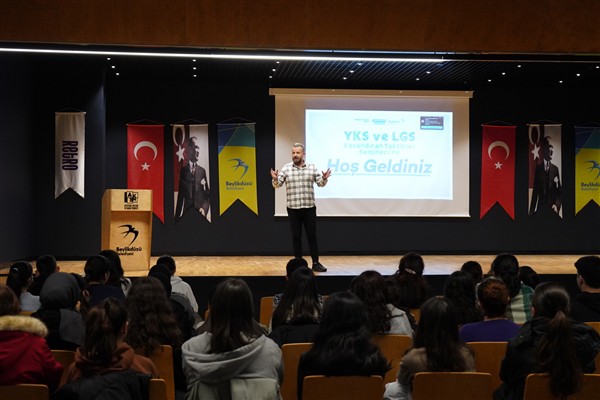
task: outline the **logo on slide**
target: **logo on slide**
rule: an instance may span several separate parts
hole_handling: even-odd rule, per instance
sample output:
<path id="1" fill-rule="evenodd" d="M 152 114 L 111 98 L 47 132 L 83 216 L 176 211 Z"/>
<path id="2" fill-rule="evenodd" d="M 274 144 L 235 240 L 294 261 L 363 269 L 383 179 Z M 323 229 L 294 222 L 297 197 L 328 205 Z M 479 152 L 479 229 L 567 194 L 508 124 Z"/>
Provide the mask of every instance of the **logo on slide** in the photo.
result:
<path id="1" fill-rule="evenodd" d="M 444 116 L 420 116 L 420 126 L 421 130 L 444 130 Z"/>

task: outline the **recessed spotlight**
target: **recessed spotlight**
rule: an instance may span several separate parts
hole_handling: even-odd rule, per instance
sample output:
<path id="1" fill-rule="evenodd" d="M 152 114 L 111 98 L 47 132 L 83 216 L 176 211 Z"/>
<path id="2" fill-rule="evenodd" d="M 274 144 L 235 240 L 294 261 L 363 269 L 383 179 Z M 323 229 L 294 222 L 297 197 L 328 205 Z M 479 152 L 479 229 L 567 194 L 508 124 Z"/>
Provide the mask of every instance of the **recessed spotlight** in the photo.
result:
<path id="1" fill-rule="evenodd" d="M 492 80 L 490 79 L 488 79 L 488 82 L 492 82 Z"/>
<path id="2" fill-rule="evenodd" d="M 343 80 L 347 80 L 347 77 L 343 77 Z"/>
<path id="3" fill-rule="evenodd" d="M 280 61 L 276 61 L 276 64 L 280 64 Z"/>
<path id="4" fill-rule="evenodd" d="M 197 74 L 194 74 L 193 77 L 196 78 L 197 76 Z"/>
<path id="5" fill-rule="evenodd" d="M 272 72 L 276 72 L 276 69 L 274 68 L 273 67 Z"/>
<path id="6" fill-rule="evenodd" d="M 353 70 L 348 71 L 351 73 L 352 73 L 356 72 Z"/>
<path id="7" fill-rule="evenodd" d="M 597 66 L 594 68 L 599 69 L 600 69 L 600 66 Z"/>
<path id="8" fill-rule="evenodd" d="M 109 61 L 112 59 L 109 57 L 108 57 L 105 59 Z"/>
<path id="9" fill-rule="evenodd" d="M 562 84 L 563 82 L 563 80 L 560 80 L 559 83 Z"/>
<path id="10" fill-rule="evenodd" d="M 517 68 L 521 68 L 522 67 L 519 63 L 519 65 L 517 65 Z"/>
<path id="11" fill-rule="evenodd" d="M 112 65 L 111 68 L 114 69 L 117 67 L 114 65 Z"/>
<path id="12" fill-rule="evenodd" d="M 421 79 L 418 77 L 415 79 L 418 81 Z"/>
<path id="13" fill-rule="evenodd" d="M 430 74 L 432 72 L 430 71 L 426 71 L 426 74 Z"/>
<path id="14" fill-rule="evenodd" d="M 507 74 L 504 72 L 501 73 L 503 76 Z"/>
<path id="15" fill-rule="evenodd" d="M 576 76 L 579 77 L 582 75 L 579 73 L 577 73 Z"/>
<path id="16" fill-rule="evenodd" d="M 191 60 L 194 62 L 196 62 L 196 59 Z"/>
<path id="17" fill-rule="evenodd" d="M 358 62 L 357 65 L 360 66 L 364 64 L 362 62 Z"/>
<path id="18" fill-rule="evenodd" d="M 193 70 L 197 70 L 197 67 L 195 66 L 194 65 Z"/>
<path id="19" fill-rule="evenodd" d="M 115 75 L 118 76 L 121 74 L 118 72 L 117 71 Z"/>
<path id="20" fill-rule="evenodd" d="M 270 77 L 269 75 L 269 79 L 272 79 L 273 78 L 272 74 Z"/>

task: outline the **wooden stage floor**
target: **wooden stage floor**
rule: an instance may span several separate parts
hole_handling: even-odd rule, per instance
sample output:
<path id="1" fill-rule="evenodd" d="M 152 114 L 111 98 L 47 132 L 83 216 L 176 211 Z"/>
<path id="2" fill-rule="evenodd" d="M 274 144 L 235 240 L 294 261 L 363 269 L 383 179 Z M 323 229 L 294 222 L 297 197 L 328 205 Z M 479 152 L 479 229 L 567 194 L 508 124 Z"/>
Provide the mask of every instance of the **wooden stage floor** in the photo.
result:
<path id="1" fill-rule="evenodd" d="M 290 257 L 284 256 L 179 256 L 174 258 L 177 265 L 177 275 L 182 276 L 280 276 L 285 274 L 285 266 Z M 384 275 L 391 275 L 396 271 L 400 256 L 356 256 L 322 256 L 320 260 L 329 270 L 321 275 L 332 276 L 355 276 L 366 270 L 375 270 Z M 425 267 L 425 275 L 447 275 L 459 269 L 465 261 L 472 260 L 479 262 L 486 273 L 495 255 L 424 255 Z M 572 274 L 576 272 L 574 262 L 583 255 L 517 255 L 520 265 L 529 265 L 539 274 Z M 58 261 L 62 271 L 83 274 L 83 267 L 86 260 L 74 261 Z M 126 276 L 141 276 L 146 275 L 146 271 L 127 271 Z M 152 257 L 151 266 L 155 263 L 157 257 Z M 7 270 L 0 271 L 5 274 Z"/>

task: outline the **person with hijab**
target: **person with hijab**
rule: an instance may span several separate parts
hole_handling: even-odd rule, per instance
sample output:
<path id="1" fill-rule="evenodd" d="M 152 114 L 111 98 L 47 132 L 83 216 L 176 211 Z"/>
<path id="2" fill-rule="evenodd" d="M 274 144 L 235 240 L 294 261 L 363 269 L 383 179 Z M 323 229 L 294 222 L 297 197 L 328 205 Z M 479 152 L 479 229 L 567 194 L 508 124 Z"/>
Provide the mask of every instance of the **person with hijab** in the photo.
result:
<path id="1" fill-rule="evenodd" d="M 76 309 L 77 304 L 80 298 L 80 289 L 76 279 L 73 275 L 62 272 L 56 272 L 49 276 L 43 286 L 40 295 L 41 308 L 36 312 L 31 315 L 41 320 L 48 328 L 49 333 L 46 339 L 48 346 L 54 350 L 75 350 L 84 343 L 84 324 L 82 316 Z"/>

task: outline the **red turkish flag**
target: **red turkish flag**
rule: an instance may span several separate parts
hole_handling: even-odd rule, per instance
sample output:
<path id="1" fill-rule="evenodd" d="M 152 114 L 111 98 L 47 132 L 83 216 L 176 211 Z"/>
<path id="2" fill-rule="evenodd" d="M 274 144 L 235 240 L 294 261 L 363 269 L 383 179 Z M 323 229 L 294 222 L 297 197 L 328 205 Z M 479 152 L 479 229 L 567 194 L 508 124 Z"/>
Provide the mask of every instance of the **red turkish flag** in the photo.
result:
<path id="1" fill-rule="evenodd" d="M 128 168 L 127 187 L 130 189 L 151 189 L 153 192 L 153 212 L 164 224 L 164 125 L 127 125 L 127 146 Z"/>
<path id="2" fill-rule="evenodd" d="M 514 199 L 515 177 L 515 150 L 516 126 L 499 126 L 483 125 L 482 138 L 482 144 L 481 209 L 480 218 L 482 218 L 492 207 L 497 201 L 501 205 L 514 221 Z"/>

